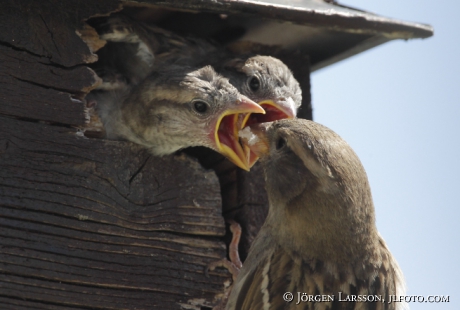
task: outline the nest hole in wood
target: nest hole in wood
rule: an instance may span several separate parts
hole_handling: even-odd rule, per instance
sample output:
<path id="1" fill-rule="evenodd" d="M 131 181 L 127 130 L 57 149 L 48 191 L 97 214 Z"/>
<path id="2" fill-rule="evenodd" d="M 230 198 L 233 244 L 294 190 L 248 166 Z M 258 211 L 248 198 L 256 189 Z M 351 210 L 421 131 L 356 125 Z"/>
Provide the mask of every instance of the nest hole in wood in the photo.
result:
<path id="1" fill-rule="evenodd" d="M 197 147 L 184 150 L 183 153 L 196 158 L 204 168 L 214 170 L 219 180 L 221 189 L 223 217 L 227 219 L 234 219 L 242 226 L 243 234 L 240 244 L 240 258 L 245 259 L 251 243 L 264 221 L 268 210 L 268 203 L 265 191 L 262 169 L 256 164 L 250 172 L 246 172 L 238 168 L 218 153 L 202 147 Z M 220 14 L 204 13 L 196 13 L 168 10 L 160 8 L 133 6 L 125 6 L 122 12 L 135 20 L 153 24 L 161 28 L 186 36 L 190 35 L 211 40 L 224 46 L 233 43 L 234 47 L 242 53 L 247 53 L 271 55 L 280 58 L 292 66 L 292 55 L 287 56 L 279 46 L 269 46 L 253 43 L 244 42 L 234 43 L 248 31 L 236 21 L 242 17 L 235 16 L 234 20 Z M 97 114 L 96 107 L 97 103 L 87 99 L 86 106 L 89 122 L 85 132 L 86 137 L 99 138 L 104 138 L 104 127 Z M 98 38 L 93 35 L 93 39 L 87 40 L 92 42 L 93 49 L 97 49 L 99 60 L 94 64 L 89 65 L 97 72 L 98 62 L 109 62 L 111 43 L 98 42 Z M 93 29 L 98 29 L 98 24 L 103 23 L 106 17 L 95 17 L 86 21 Z M 227 245 L 231 239 L 231 234 L 227 227 L 225 239 Z M 299 67 L 305 67 L 305 58 L 300 58 L 296 61 L 303 64 Z"/>
<path id="2" fill-rule="evenodd" d="M 245 15 L 228 16 L 223 14 L 174 10 L 151 6 L 137 4 L 135 5 L 125 5 L 121 12 L 133 19 L 146 23 L 150 23 L 162 28 L 185 36 L 189 35 L 214 41 L 233 50 L 241 53 L 269 55 L 279 58 L 290 67 L 301 86 L 303 93 L 302 107 L 299 113 L 299 117 L 311 119 L 309 68 L 309 56 L 291 50 L 287 50 L 280 46 L 269 46 L 255 42 L 239 41 L 247 31 L 251 24 L 257 25 L 257 17 L 251 17 L 253 22 L 240 22 L 249 18 Z M 235 219 L 242 227 L 243 232 L 240 244 L 240 256 L 244 261 L 251 243 L 264 221 L 268 210 L 268 202 L 264 186 L 263 171 L 257 163 L 249 173 L 238 168 L 221 155 L 209 149 L 197 147 L 181 151 L 190 156 L 195 157 L 204 168 L 214 170 L 219 179 L 221 191 L 223 216 L 228 219 Z M 85 132 L 86 137 L 99 138 L 104 138 L 104 127 L 96 112 L 95 103 L 87 100 L 86 105 L 89 122 Z M 114 43 L 99 42 L 92 32 L 93 37 L 88 40 L 98 55 L 99 61 L 89 66 L 97 70 L 98 63 L 105 61 L 110 57 L 110 49 Z M 93 17 L 86 22 L 90 26 L 95 28 L 107 17 Z M 227 224 L 226 245 L 231 241 L 231 235 Z"/>

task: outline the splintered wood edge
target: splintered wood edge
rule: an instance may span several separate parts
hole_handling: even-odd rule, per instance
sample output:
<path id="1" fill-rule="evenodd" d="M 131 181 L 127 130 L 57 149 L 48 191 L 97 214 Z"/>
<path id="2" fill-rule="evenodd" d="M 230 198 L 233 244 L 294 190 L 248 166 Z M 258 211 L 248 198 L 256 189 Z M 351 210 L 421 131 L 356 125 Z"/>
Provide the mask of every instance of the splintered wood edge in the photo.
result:
<path id="1" fill-rule="evenodd" d="M 95 29 L 85 22 L 91 18 L 109 16 L 114 13 L 118 12 L 124 9 L 124 6 L 121 2 L 116 9 L 103 14 L 96 14 L 88 18 L 83 21 L 83 28 L 77 29 L 75 30 L 76 34 L 80 37 L 89 48 L 91 52 L 96 57 L 90 59 L 93 60 L 87 63 L 92 63 L 97 61 L 98 59 L 97 55 L 93 53 L 95 53 L 107 43 L 107 41 L 101 39 Z"/>
<path id="2" fill-rule="evenodd" d="M 125 9 L 121 2 L 116 9 L 103 14 L 96 14 L 88 18 L 83 21 L 83 27 L 74 31 L 88 47 L 92 55 L 86 59 L 85 59 L 87 63 L 93 63 L 99 60 L 96 52 L 106 45 L 107 41 L 101 39 L 96 31 L 93 27 L 85 22 L 91 18 L 107 16 Z M 105 136 L 105 129 L 102 122 L 97 114 L 94 106 L 89 106 L 85 101 L 85 116 L 86 122 L 85 126 L 77 128 L 83 136 L 88 131 L 88 136 L 96 138 L 101 138 Z M 103 80 L 97 75 L 95 71 L 88 67 L 94 78 L 95 82 L 89 87 L 82 89 L 84 97 L 93 90 L 102 84 Z"/>
<path id="3" fill-rule="evenodd" d="M 88 136 L 98 138 L 105 137 L 105 129 L 103 123 L 98 115 L 94 105 L 92 105 L 84 99 L 85 126 L 79 127 L 78 129 L 84 136 L 86 131 L 88 132 Z M 93 90 L 102 84 L 103 80 L 97 75 L 95 71 L 88 67 L 87 68 L 92 74 L 95 81 L 91 86 L 83 89 L 84 94 L 84 98 Z"/>
<path id="4" fill-rule="evenodd" d="M 79 29 L 76 30 L 76 34 L 87 44 L 91 52 L 94 53 L 98 51 L 101 48 L 106 45 L 107 41 L 105 40 L 100 39 L 98 34 L 95 29 L 86 23 L 84 23 L 83 28 Z M 96 62 L 98 59 L 97 55 L 95 55 L 96 57 L 94 61 L 92 62 Z"/>

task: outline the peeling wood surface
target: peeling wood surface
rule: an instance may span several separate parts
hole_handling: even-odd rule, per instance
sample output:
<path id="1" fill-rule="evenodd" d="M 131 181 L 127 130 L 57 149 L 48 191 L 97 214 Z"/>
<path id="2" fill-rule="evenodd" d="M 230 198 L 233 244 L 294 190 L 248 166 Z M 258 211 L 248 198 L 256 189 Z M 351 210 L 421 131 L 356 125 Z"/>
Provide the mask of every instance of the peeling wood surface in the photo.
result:
<path id="1" fill-rule="evenodd" d="M 41 1 L 27 0 L 3 0 L 0 5 L 0 42 L 5 45 L 12 46 L 20 50 L 24 50 L 32 54 L 47 57 L 53 64 L 69 67 L 96 61 L 97 57 L 91 53 L 89 48 L 76 34 L 76 29 L 82 29 L 84 20 L 95 15 L 108 13 L 120 9 L 120 1 L 106 0 L 93 1 L 89 0 L 69 1 L 45 0 Z"/>

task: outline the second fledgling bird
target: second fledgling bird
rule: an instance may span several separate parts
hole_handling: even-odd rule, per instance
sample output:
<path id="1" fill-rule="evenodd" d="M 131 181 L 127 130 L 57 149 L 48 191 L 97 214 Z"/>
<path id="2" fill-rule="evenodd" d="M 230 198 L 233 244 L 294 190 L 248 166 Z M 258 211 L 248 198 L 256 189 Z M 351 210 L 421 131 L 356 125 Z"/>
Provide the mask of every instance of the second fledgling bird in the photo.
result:
<path id="1" fill-rule="evenodd" d="M 267 309 L 287 309 L 330 310 L 363 309 L 399 310 L 405 307 L 404 303 L 390 302 L 391 297 L 405 294 L 402 274 L 396 262 L 376 228 L 373 203 L 366 173 L 360 161 L 349 145 L 334 132 L 326 127 L 311 121 L 295 119 L 252 125 L 245 140 L 247 144 L 261 159 L 265 174 L 269 205 L 269 212 L 265 222 L 253 244 L 234 285 L 226 309 L 232 310 Z M 365 296 L 379 296 L 382 300 L 362 301 Z M 287 303 L 285 292 L 292 293 L 292 301 Z M 322 295 L 333 296 L 333 300 L 321 299 Z"/>
<path id="2" fill-rule="evenodd" d="M 226 61 L 223 67 L 218 67 L 219 72 L 230 79 L 230 82 L 244 95 L 253 100 L 263 107 L 266 113 L 264 114 L 247 114 L 241 122 L 241 127 L 247 126 L 257 123 L 269 122 L 282 119 L 288 119 L 295 118 L 298 110 L 301 105 L 302 97 L 301 89 L 299 84 L 288 67 L 283 62 L 276 58 L 269 56 L 256 55 L 231 59 Z M 256 162 L 258 158 L 255 153 L 250 151 L 247 147 L 243 147 L 244 149 L 246 158 L 250 168 Z"/>

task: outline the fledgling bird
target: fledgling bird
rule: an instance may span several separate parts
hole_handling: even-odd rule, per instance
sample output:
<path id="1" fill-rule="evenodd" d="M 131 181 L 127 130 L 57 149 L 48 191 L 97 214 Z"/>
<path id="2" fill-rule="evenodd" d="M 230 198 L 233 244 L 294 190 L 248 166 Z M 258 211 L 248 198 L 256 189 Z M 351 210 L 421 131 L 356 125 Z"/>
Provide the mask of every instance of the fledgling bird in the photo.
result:
<path id="1" fill-rule="evenodd" d="M 113 139 L 122 138 L 144 146 L 150 150 L 152 154 L 160 156 L 172 153 L 183 148 L 194 146 L 204 146 L 215 150 L 221 153 L 243 169 L 248 169 L 238 137 L 238 130 L 233 115 L 240 113 L 264 113 L 263 109 L 257 104 L 241 94 L 224 78 L 216 73 L 211 66 L 207 66 L 199 69 L 171 65 L 166 68 L 156 70 L 140 83 L 132 88 L 127 86 L 123 89 L 119 88 L 115 91 L 104 90 L 90 94 L 89 98 L 97 103 L 97 108 L 107 133 L 107 137 Z"/>
<path id="2" fill-rule="evenodd" d="M 256 55 L 251 57 L 234 58 L 225 62 L 223 67 L 218 72 L 229 78 L 231 83 L 244 95 L 258 103 L 264 109 L 266 113 L 262 115 L 256 114 L 247 114 L 241 122 L 241 128 L 257 123 L 269 122 L 282 119 L 288 119 L 295 118 L 302 101 L 302 95 L 300 85 L 294 77 L 291 71 L 283 62 L 276 58 L 269 56 Z M 248 161 L 249 167 L 252 167 L 258 158 L 248 147 L 244 147 L 245 154 Z"/>
<path id="3" fill-rule="evenodd" d="M 220 67 L 216 64 L 215 65 L 217 71 L 229 79 L 232 84 L 244 95 L 255 101 L 266 110 L 266 114 L 262 117 L 256 115 L 252 115 L 255 119 L 248 124 L 266 122 L 287 118 L 294 118 L 301 104 L 302 96 L 300 85 L 294 77 L 290 69 L 280 60 L 271 56 L 255 55 L 243 57 L 242 56 L 224 61 L 224 65 Z"/>
<path id="4" fill-rule="evenodd" d="M 259 122 L 265 122 L 285 118 L 294 118 L 301 103 L 302 98 L 300 86 L 287 66 L 278 59 L 269 56 L 251 55 L 236 55 L 222 47 L 203 39 L 195 38 L 190 36 L 184 37 L 151 24 L 136 21 L 121 13 L 117 13 L 92 24 L 97 30 L 101 38 L 109 42 L 99 53 L 100 60 L 95 67 L 96 72 L 104 72 L 108 67 L 113 68 L 123 76 L 128 84 L 135 86 L 158 67 L 169 63 L 178 66 L 188 66 L 199 67 L 210 65 L 214 67 L 217 72 L 228 78 L 241 94 L 256 102 L 264 108 L 266 112 L 263 117 L 254 113 L 235 115 L 235 122 L 239 123 L 240 129 L 247 125 Z M 258 158 L 246 148 L 243 148 L 250 168 Z M 119 87 L 122 83 L 111 84 L 105 82 L 104 87 Z"/>
<path id="5" fill-rule="evenodd" d="M 232 290 L 226 309 L 306 309 L 313 310 L 370 309 L 399 310 L 405 307 L 404 303 L 390 302 L 390 295 L 404 295 L 404 287 L 402 274 L 396 262 L 376 228 L 373 203 L 366 173 L 360 161 L 349 145 L 333 131 L 315 122 L 299 119 L 252 125 L 250 135 L 244 140 L 261 159 L 264 170 L 269 201 L 269 212 L 265 222 L 253 243 Z M 352 295 L 359 296 L 379 295 L 385 302 L 347 302 Z M 310 296 L 333 295 L 335 300 L 305 301 L 299 300 L 299 294 L 305 293 Z M 293 299 L 290 303 L 283 300 L 284 292 L 291 292 Z"/>

